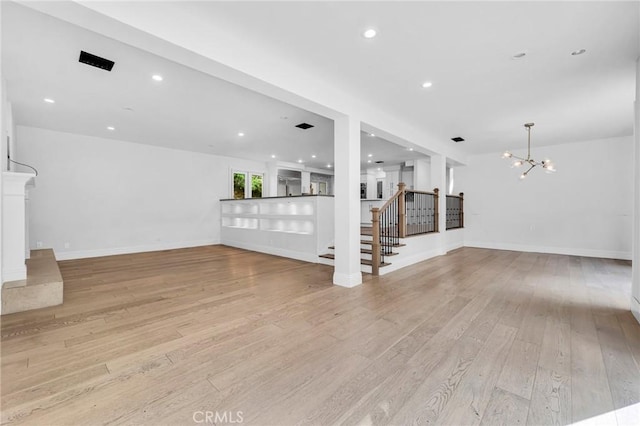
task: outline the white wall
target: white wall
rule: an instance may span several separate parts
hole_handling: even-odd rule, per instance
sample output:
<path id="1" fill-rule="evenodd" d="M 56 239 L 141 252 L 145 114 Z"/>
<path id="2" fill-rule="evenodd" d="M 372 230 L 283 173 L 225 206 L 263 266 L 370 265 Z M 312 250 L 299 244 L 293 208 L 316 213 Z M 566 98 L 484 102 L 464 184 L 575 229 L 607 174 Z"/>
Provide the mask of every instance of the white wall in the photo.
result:
<path id="1" fill-rule="evenodd" d="M 414 189 L 421 191 L 432 191 L 431 178 L 430 159 L 415 159 L 414 162 Z"/>
<path id="2" fill-rule="evenodd" d="M 411 168 L 403 169 L 400 178 L 400 182 L 405 183 L 407 189 L 417 189 L 415 188 L 414 187 L 414 171 L 413 167 L 409 167 Z"/>
<path id="3" fill-rule="evenodd" d="M 636 63 L 636 94 L 634 107 L 635 111 L 634 128 L 634 143 L 635 147 L 633 159 L 635 175 L 634 198 L 633 257 L 632 259 L 632 284 L 631 311 L 639 323 L 640 321 L 640 57 Z"/>
<path id="4" fill-rule="evenodd" d="M 395 194 L 398 190 L 398 185 L 401 181 L 400 170 L 400 165 L 394 166 L 384 167 L 383 170 L 385 174 L 383 186 L 383 198 L 388 199 Z"/>
<path id="5" fill-rule="evenodd" d="M 57 259 L 67 259 L 219 243 L 220 237 L 220 212 L 219 199 L 230 197 L 231 188 L 230 177 L 231 169 L 266 172 L 266 163 L 194 153 L 120 141 L 18 126 L 18 154 L 23 161 L 34 165 L 39 171 L 36 187 L 31 191 L 30 246 L 34 249 L 38 240 L 46 247 L 54 248 Z"/>
<path id="6" fill-rule="evenodd" d="M 557 164 L 557 172 L 551 175 L 538 168 L 534 169 L 524 181 L 518 180 L 521 170 L 509 169 L 509 161 L 501 159 L 499 153 L 471 157 L 467 167 L 456 168 L 456 189 L 465 192 L 465 245 L 470 246 L 626 259 L 631 258 L 631 247 L 633 176 L 633 137 L 623 137 L 536 148 L 532 150 L 532 157 L 539 160 L 549 157 Z M 513 152 L 520 156 L 526 156 L 526 152 Z"/>

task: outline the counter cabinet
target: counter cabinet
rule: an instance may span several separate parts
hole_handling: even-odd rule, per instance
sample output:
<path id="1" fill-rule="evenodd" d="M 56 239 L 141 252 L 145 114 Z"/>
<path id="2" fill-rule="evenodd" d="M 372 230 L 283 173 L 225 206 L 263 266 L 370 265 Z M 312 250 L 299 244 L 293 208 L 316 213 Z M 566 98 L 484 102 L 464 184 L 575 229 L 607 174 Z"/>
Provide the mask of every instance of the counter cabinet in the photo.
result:
<path id="1" fill-rule="evenodd" d="M 312 196 L 279 197 L 255 199 L 233 200 L 221 200 L 221 244 L 318 263 L 318 255 L 326 253 L 328 246 L 333 245 L 334 233 L 334 199 L 330 196 Z"/>

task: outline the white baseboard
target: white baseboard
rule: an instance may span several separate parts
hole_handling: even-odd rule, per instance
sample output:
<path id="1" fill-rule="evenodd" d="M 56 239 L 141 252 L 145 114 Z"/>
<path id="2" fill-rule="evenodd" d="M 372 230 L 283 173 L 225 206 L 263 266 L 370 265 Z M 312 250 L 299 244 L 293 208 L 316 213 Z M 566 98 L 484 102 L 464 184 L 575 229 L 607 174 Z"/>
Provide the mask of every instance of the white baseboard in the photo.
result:
<path id="1" fill-rule="evenodd" d="M 567 255 L 625 260 L 631 260 L 631 252 L 612 251 L 577 248 L 550 247 L 503 243 L 491 243 L 472 241 L 465 241 L 463 246 L 469 247 L 516 251 Z"/>
<path id="2" fill-rule="evenodd" d="M 55 251 L 56 260 L 67 260 L 99 257 L 126 254 L 157 251 L 195 247 L 220 244 L 220 240 L 205 240 L 189 241 L 153 244 L 127 247 L 111 248 L 73 251 Z"/>
<path id="3" fill-rule="evenodd" d="M 225 240 L 222 244 L 229 246 L 268 254 L 300 260 L 312 263 L 319 263 L 319 258 L 317 254 L 307 253 L 279 248 L 269 246 L 265 246 L 251 243 Z"/>
<path id="4" fill-rule="evenodd" d="M 446 247 L 446 250 L 447 252 L 452 251 L 456 249 L 464 247 L 464 242 L 462 241 L 455 241 L 457 242 L 448 243 Z"/>
<path id="5" fill-rule="evenodd" d="M 445 254 L 439 249 L 437 248 L 432 250 L 417 253 L 409 256 L 405 256 L 391 257 L 390 259 L 391 265 L 378 269 L 381 276 L 408 266 Z"/>

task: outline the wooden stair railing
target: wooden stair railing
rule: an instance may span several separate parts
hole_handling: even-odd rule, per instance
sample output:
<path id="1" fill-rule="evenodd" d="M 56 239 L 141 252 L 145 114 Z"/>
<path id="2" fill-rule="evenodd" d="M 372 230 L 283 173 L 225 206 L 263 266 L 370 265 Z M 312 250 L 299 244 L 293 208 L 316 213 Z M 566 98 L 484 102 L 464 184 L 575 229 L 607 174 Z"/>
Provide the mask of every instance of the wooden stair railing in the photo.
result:
<path id="1" fill-rule="evenodd" d="M 398 183 L 398 190 L 381 208 L 371 208 L 372 218 L 372 275 L 379 275 L 379 267 L 384 261 L 384 257 L 393 246 L 399 245 L 399 239 L 407 237 L 406 194 L 409 192 L 416 194 L 433 196 L 433 229 L 418 233 L 433 232 L 438 232 L 439 208 L 439 189 L 436 187 L 432 193 L 423 192 L 419 191 L 407 190 L 405 183 Z"/>
<path id="2" fill-rule="evenodd" d="M 406 229 L 404 198 L 406 184 L 399 182 L 397 191 L 381 208 L 372 208 L 372 274 L 378 276 L 380 264 L 384 262 L 384 258 L 385 252 L 393 247 L 395 240 L 403 236 Z"/>

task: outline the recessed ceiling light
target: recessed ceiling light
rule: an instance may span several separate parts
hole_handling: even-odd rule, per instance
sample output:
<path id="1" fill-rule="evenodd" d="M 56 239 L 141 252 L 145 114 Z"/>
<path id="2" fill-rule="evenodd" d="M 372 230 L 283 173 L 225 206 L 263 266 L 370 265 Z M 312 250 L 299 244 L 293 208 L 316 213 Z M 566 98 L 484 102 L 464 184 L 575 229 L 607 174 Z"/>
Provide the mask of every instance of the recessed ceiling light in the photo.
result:
<path id="1" fill-rule="evenodd" d="M 44 100 L 43 98 L 44 102 L 53 104 L 54 102 L 55 104 L 55 100 L 54 100 L 50 98 L 44 98 Z"/>
<path id="2" fill-rule="evenodd" d="M 368 160 L 367 163 L 371 163 L 372 161 L 373 160 Z"/>
<path id="3" fill-rule="evenodd" d="M 371 133 L 368 135 L 371 137 L 375 137 L 375 134 Z"/>
<path id="4" fill-rule="evenodd" d="M 376 169 L 379 171 L 381 171 L 381 168 L 379 167 Z"/>
<path id="5" fill-rule="evenodd" d="M 302 159 L 298 159 L 298 163 L 302 163 L 304 161 Z"/>
<path id="6" fill-rule="evenodd" d="M 427 81 L 427 82 L 422 83 L 422 87 L 424 88 L 428 88 L 432 86 L 432 82 Z"/>
<path id="7" fill-rule="evenodd" d="M 159 82 L 163 81 L 163 77 L 160 75 L 156 74 L 152 76 L 152 79 L 155 81 Z"/>
<path id="8" fill-rule="evenodd" d="M 523 52 L 519 52 L 511 56 L 513 57 L 510 57 L 514 60 L 520 59 L 524 58 L 527 54 L 526 52 L 522 51 Z"/>
<path id="9" fill-rule="evenodd" d="M 331 164 L 327 164 L 327 168 L 331 168 L 332 167 Z"/>
<path id="10" fill-rule="evenodd" d="M 114 131 L 115 129 L 116 128 L 112 126 L 108 126 L 107 129 L 111 131 Z"/>
<path id="11" fill-rule="evenodd" d="M 408 148 L 409 151 L 413 151 L 413 148 Z"/>
<path id="12" fill-rule="evenodd" d="M 237 135 L 240 137 L 242 137 L 246 135 L 242 132 L 239 132 Z"/>
<path id="13" fill-rule="evenodd" d="M 315 158 L 316 158 L 316 155 L 314 154 L 310 157 Z"/>
<path id="14" fill-rule="evenodd" d="M 369 155 L 368 153 L 368 157 L 372 157 L 374 155 L 370 153 Z"/>
<path id="15" fill-rule="evenodd" d="M 364 38 L 371 39 L 375 37 L 376 37 L 377 33 L 376 29 L 370 28 L 366 30 L 362 34 Z"/>
<path id="16" fill-rule="evenodd" d="M 586 51 L 586 49 L 580 49 L 578 50 L 574 51 L 570 54 L 573 56 L 576 56 L 584 54 Z"/>
<path id="17" fill-rule="evenodd" d="M 276 158 L 276 156 L 277 155 L 273 154 L 272 153 L 271 158 Z"/>

